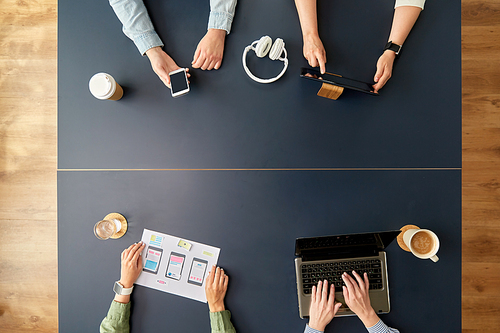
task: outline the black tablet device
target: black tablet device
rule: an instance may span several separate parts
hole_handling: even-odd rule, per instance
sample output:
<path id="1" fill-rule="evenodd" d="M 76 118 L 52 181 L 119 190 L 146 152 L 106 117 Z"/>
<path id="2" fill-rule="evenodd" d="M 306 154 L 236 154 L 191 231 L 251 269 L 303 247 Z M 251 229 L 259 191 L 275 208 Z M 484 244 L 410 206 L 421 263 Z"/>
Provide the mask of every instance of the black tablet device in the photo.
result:
<path id="1" fill-rule="evenodd" d="M 335 85 L 346 88 L 355 90 L 372 95 L 377 96 L 380 95 L 373 92 L 372 84 L 344 77 L 329 73 L 321 74 L 319 70 L 307 68 L 301 68 L 301 77 L 321 82 Z"/>

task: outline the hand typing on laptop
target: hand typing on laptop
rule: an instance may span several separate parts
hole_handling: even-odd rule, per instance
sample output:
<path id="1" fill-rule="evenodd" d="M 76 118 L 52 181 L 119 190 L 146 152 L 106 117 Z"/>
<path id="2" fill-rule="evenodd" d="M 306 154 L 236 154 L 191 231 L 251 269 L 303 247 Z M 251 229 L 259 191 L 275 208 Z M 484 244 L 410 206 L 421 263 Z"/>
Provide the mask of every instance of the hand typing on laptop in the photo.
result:
<path id="1" fill-rule="evenodd" d="M 365 326 L 368 332 L 372 333 L 398 333 L 399 331 L 389 327 L 383 323 L 375 312 L 371 305 L 369 295 L 369 284 L 368 277 L 366 273 L 362 277 L 353 270 L 352 274 L 354 278 L 344 272 L 342 276 L 345 286 L 343 286 L 343 295 L 347 306 L 355 313 Z M 328 289 L 328 280 L 318 281 L 318 285 L 313 287 L 311 295 L 311 301 L 309 311 L 309 322 L 305 329 L 304 333 L 315 333 L 324 331 L 326 327 L 332 320 L 342 304 L 334 301 L 335 288 L 332 284 Z"/>
<path id="2" fill-rule="evenodd" d="M 311 296 L 310 314 L 309 327 L 319 331 L 324 331 L 325 327 L 329 324 L 342 304 L 339 302 L 335 303 L 335 288 L 333 284 L 328 287 L 328 280 L 323 281 L 325 282 L 319 281 L 317 287 L 313 285 Z"/>
<path id="3" fill-rule="evenodd" d="M 354 270 L 352 273 L 356 280 L 353 279 L 349 274 L 345 273 L 341 276 L 346 286 L 343 286 L 343 293 L 346 304 L 360 319 L 366 327 L 370 327 L 376 324 L 379 320 L 379 318 L 371 306 L 369 295 L 369 284 L 368 277 L 366 273 L 363 274 L 363 278 L 357 273 Z"/>

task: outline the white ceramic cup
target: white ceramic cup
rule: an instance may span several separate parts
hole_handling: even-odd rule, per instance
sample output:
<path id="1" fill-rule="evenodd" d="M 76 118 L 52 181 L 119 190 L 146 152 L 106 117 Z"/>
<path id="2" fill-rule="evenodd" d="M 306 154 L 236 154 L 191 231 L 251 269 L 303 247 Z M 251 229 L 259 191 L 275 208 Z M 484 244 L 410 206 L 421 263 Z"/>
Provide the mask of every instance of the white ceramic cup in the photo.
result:
<path id="1" fill-rule="evenodd" d="M 434 262 L 437 262 L 439 259 L 436 253 L 438 252 L 440 245 L 439 239 L 435 233 L 429 230 L 425 229 L 408 229 L 403 235 L 403 240 L 405 244 L 415 256 L 421 259 L 430 259 Z M 425 236 L 422 241 L 422 233 L 426 234 L 433 241 L 429 242 L 425 242 Z M 430 250 L 423 253 L 422 249 L 430 244 L 432 244 Z M 412 240 L 414 240 L 413 245 L 416 246 L 412 246 Z"/>
<path id="2" fill-rule="evenodd" d="M 89 84 L 89 89 L 93 96 L 101 100 L 119 100 L 123 95 L 123 89 L 115 80 L 110 74 L 104 73 L 97 73 L 90 79 Z"/>

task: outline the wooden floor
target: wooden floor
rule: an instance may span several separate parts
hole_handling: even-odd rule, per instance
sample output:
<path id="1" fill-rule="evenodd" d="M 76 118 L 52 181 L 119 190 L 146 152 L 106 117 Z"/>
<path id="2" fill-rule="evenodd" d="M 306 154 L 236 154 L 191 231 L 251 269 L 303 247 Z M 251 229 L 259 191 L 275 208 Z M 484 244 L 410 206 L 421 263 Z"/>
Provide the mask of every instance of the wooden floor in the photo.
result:
<path id="1" fill-rule="evenodd" d="M 57 332 L 57 221 L 56 176 L 57 92 L 56 80 L 57 62 L 57 0 L 0 0 L 0 332 Z M 462 0 L 463 106 L 463 185 L 462 322 L 463 332 L 500 332 L 500 64 L 500 0 Z"/>

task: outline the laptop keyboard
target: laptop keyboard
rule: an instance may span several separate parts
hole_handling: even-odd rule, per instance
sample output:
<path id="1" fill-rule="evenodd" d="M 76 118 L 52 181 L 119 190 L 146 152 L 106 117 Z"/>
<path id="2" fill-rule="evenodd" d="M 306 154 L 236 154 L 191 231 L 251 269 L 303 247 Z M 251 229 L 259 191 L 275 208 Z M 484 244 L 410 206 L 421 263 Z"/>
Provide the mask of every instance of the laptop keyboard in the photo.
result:
<path id="1" fill-rule="evenodd" d="M 315 285 L 320 281 L 328 280 L 329 284 L 334 284 L 337 289 L 344 285 L 341 275 L 345 272 L 354 278 L 351 272 L 354 270 L 361 275 L 367 272 L 370 286 L 369 287 L 370 290 L 376 290 L 383 289 L 382 279 L 381 264 L 380 259 L 366 259 L 364 260 L 349 260 L 330 262 L 326 263 L 306 264 L 301 264 L 301 270 L 304 294 L 311 294 L 312 288 Z"/>

